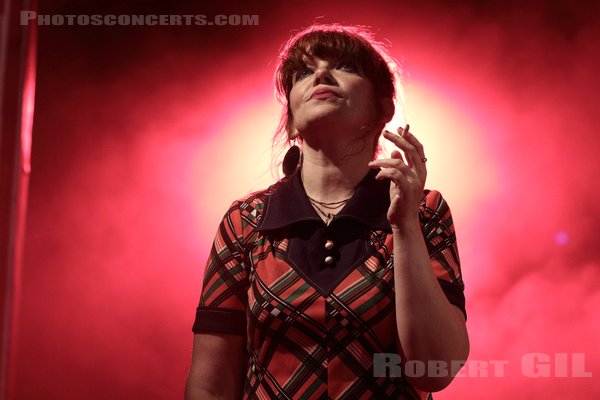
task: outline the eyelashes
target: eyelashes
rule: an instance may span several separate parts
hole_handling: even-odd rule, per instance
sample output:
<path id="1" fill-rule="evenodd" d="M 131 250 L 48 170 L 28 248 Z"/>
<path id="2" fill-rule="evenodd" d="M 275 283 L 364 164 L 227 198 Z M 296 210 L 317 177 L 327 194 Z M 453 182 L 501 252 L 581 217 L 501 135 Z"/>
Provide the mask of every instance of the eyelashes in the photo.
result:
<path id="1" fill-rule="evenodd" d="M 336 69 L 339 69 L 347 72 L 354 73 L 358 73 L 358 69 L 353 63 L 349 62 L 340 62 L 336 67 Z"/>
<path id="2" fill-rule="evenodd" d="M 306 66 L 305 66 L 301 68 L 294 74 L 294 82 L 301 80 L 313 73 L 313 70 L 312 70 Z"/>
<path id="3" fill-rule="evenodd" d="M 294 73 L 293 78 L 293 82 L 299 81 L 314 73 L 314 70 L 306 65 L 303 65 Z M 339 70 L 344 72 L 358 74 L 358 69 L 354 63 L 346 61 L 337 63 L 333 69 Z"/>

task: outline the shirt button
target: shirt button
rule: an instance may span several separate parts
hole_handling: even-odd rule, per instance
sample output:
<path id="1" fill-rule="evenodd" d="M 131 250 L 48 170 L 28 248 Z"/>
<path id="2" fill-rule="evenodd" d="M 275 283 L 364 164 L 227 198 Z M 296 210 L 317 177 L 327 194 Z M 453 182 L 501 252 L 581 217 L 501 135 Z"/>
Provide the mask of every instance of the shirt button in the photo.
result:
<path id="1" fill-rule="evenodd" d="M 332 250 L 334 247 L 334 242 L 330 240 L 327 240 L 325 243 L 325 249 L 328 250 Z"/>
<path id="2" fill-rule="evenodd" d="M 334 262 L 334 258 L 332 256 L 328 256 L 326 257 L 325 258 L 325 264 L 330 265 Z"/>

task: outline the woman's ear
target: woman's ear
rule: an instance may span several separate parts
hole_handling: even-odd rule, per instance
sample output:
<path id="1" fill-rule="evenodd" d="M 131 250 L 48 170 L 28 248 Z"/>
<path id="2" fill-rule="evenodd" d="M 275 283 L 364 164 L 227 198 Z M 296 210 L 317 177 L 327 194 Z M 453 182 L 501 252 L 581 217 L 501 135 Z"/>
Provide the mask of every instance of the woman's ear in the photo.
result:
<path id="1" fill-rule="evenodd" d="M 286 133 L 287 131 L 288 139 L 291 141 L 298 137 L 299 133 L 294 124 L 293 118 L 289 112 L 288 111 L 287 118 L 287 122 L 285 127 Z"/>
<path id="2" fill-rule="evenodd" d="M 392 98 L 384 98 L 380 100 L 381 120 L 382 120 L 384 124 L 390 121 L 392 118 L 394 114 L 395 110 L 395 106 Z"/>

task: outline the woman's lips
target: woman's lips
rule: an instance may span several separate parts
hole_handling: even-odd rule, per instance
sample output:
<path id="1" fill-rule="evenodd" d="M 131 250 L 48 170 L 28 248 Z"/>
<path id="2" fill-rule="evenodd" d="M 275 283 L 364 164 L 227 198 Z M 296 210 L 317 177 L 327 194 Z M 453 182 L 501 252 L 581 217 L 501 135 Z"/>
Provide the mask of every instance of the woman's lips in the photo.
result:
<path id="1" fill-rule="evenodd" d="M 327 90 L 328 91 L 319 91 L 315 93 L 311 96 L 311 99 L 326 99 L 332 97 L 339 97 L 335 92 Z"/>

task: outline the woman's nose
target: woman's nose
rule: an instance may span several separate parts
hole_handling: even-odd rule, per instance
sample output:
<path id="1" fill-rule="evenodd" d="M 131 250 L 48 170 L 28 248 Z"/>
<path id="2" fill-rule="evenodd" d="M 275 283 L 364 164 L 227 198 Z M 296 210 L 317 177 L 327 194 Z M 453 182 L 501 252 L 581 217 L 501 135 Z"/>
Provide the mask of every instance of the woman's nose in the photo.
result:
<path id="1" fill-rule="evenodd" d="M 327 84 L 332 85 L 337 83 L 331 74 L 329 67 L 322 66 L 316 69 L 314 76 L 315 77 L 314 82 L 314 86 L 318 85 L 319 84 Z"/>

